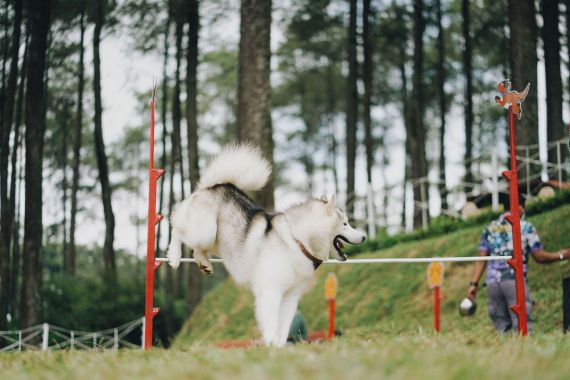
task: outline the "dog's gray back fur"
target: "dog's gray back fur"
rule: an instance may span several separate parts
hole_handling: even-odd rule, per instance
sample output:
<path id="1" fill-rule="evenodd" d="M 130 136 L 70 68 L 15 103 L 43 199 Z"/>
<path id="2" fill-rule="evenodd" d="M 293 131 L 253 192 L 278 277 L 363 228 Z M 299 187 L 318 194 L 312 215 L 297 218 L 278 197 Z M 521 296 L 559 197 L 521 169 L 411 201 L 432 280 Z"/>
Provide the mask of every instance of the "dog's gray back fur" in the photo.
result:
<path id="1" fill-rule="evenodd" d="M 232 204 L 244 217 L 243 231 L 242 231 L 244 240 L 245 239 L 253 221 L 258 216 L 262 216 L 266 222 L 265 234 L 269 233 L 272 229 L 272 225 L 271 221 L 274 215 L 256 203 L 244 192 L 232 184 L 218 184 L 206 190 L 213 192 L 212 193 L 216 196 L 220 197 L 221 204 Z"/>

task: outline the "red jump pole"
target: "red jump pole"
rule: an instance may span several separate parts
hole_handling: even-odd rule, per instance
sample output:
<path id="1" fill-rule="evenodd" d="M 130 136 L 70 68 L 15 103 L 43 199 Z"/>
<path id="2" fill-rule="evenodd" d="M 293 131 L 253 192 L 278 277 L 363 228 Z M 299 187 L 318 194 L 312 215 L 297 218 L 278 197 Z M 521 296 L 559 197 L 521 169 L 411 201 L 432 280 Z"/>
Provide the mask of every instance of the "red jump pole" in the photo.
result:
<path id="1" fill-rule="evenodd" d="M 433 288 L 434 298 L 434 328 L 437 333 L 441 332 L 440 331 L 440 288 L 441 287 L 437 286 Z"/>
<path id="2" fill-rule="evenodd" d="M 164 218 L 156 213 L 156 187 L 158 179 L 164 174 L 164 169 L 154 169 L 154 128 L 155 120 L 154 115 L 156 86 L 153 87 L 151 105 L 150 138 L 149 182 L 149 196 L 147 222 L 147 251 L 146 274 L 145 307 L 144 332 L 144 348 L 148 349 L 152 348 L 153 331 L 153 318 L 159 312 L 159 308 L 154 306 L 154 273 L 162 263 L 155 260 L 155 241 L 156 225 Z"/>
<path id="3" fill-rule="evenodd" d="M 527 325 L 525 286 L 522 249 L 522 243 L 520 221 L 519 196 L 516 151 L 515 124 L 513 109 L 511 104 L 509 108 L 510 155 L 511 170 L 501 173 L 509 182 L 511 213 L 505 218 L 512 226 L 513 250 L 513 258 L 507 262 L 515 270 L 516 294 L 516 305 L 511 305 L 511 309 L 518 315 L 518 330 L 520 335 L 525 336 L 528 334 Z"/>
<path id="4" fill-rule="evenodd" d="M 329 340 L 333 338 L 335 334 L 335 302 L 337 291 L 338 285 L 338 281 L 334 273 L 329 273 L 325 282 L 325 297 L 329 302 L 329 321 L 328 338 Z"/>
<path id="5" fill-rule="evenodd" d="M 328 339 L 332 339 L 334 337 L 335 333 L 335 300 L 334 298 L 329 300 L 329 322 Z"/>

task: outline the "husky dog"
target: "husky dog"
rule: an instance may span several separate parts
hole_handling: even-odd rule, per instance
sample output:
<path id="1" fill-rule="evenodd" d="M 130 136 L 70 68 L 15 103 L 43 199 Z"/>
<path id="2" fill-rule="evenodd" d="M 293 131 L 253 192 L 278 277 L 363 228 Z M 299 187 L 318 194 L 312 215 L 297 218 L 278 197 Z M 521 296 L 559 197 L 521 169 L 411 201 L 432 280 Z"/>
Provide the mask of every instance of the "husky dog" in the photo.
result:
<path id="1" fill-rule="evenodd" d="M 345 261 L 348 257 L 342 252 L 343 243 L 361 244 L 367 237 L 349 225 L 346 215 L 336 207 L 334 194 L 330 200 L 323 196 L 319 199 L 312 199 L 279 213 L 270 213 L 255 203 L 245 192 L 259 190 L 265 185 L 271 173 L 270 167 L 257 148 L 247 145 L 231 145 L 224 148 L 206 169 L 196 191 L 187 199 L 177 206 L 171 218 L 172 238 L 168 251 L 169 264 L 174 268 L 179 267 L 181 256 L 181 245 L 185 244 L 193 249 L 201 271 L 205 274 L 213 274 L 213 267 L 208 258 L 208 253 L 223 258 L 225 267 L 236 282 L 250 288 L 255 298 L 255 315 L 265 345 L 284 346 L 300 298 L 314 282 L 314 273 L 321 263 L 332 255 L 338 260 Z"/>

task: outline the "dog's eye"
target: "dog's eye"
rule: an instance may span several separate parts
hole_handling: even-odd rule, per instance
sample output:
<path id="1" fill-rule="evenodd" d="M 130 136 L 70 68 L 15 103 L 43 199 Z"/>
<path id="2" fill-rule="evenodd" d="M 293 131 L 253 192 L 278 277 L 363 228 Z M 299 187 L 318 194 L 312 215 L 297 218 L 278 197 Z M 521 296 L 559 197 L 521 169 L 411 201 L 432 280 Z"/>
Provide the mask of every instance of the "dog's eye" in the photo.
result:
<path id="1" fill-rule="evenodd" d="M 345 226 L 347 226 L 349 224 L 345 222 L 345 223 L 342 224 Z"/>

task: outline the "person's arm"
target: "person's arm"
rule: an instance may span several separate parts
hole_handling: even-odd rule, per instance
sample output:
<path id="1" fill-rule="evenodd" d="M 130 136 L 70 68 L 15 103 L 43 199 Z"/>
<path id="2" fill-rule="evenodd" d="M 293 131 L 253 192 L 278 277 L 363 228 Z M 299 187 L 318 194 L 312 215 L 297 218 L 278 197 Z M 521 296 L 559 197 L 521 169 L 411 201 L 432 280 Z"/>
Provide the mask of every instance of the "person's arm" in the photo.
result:
<path id="1" fill-rule="evenodd" d="M 560 261 L 565 260 L 570 258 L 570 249 L 563 249 L 555 253 L 551 253 L 547 252 L 542 249 L 540 249 L 534 252 L 530 252 L 535 262 L 543 264 L 547 264 Z"/>
<path id="2" fill-rule="evenodd" d="M 473 300 L 476 298 L 479 282 L 486 268 L 487 261 L 477 261 L 474 266 L 471 277 L 467 294 L 467 297 Z M 486 256 L 488 255 L 486 251 L 480 251 L 479 254 L 481 256 Z"/>

